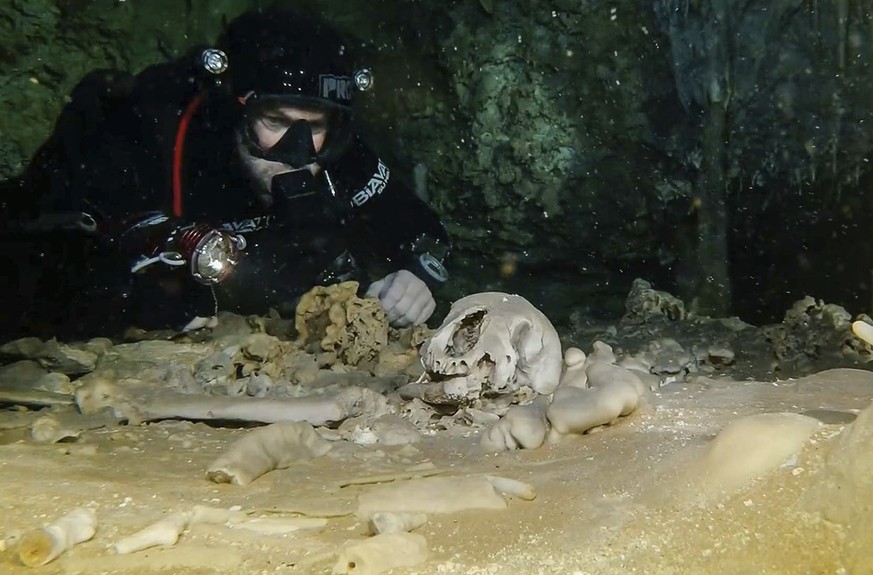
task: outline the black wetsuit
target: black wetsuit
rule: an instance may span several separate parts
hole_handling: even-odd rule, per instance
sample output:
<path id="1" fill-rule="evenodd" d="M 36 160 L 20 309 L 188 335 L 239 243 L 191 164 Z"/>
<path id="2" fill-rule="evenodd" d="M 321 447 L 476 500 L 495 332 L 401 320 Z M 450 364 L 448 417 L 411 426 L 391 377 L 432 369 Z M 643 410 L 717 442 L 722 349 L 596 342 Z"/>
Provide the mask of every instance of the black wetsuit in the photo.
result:
<path id="1" fill-rule="evenodd" d="M 238 156 L 235 136 L 243 107 L 200 79 L 186 60 L 151 67 L 136 76 L 101 70 L 88 75 L 74 91 L 49 140 L 38 151 L 23 176 L 2 184 L 3 216 L 3 244 L 0 256 L 5 262 L 2 334 L 56 334 L 66 337 L 95 334 L 133 324 L 147 329 L 179 328 L 195 316 L 212 316 L 215 308 L 242 313 L 266 313 L 270 307 L 290 311 L 296 298 L 316 284 L 357 278 L 363 287 L 376 276 L 410 266 L 417 241 L 423 237 L 448 249 L 447 235 L 435 212 L 396 179 L 364 144 L 355 138 L 343 155 L 300 189 L 275 198 L 270 208 L 261 202 Z M 133 275 L 131 265 L 167 235 L 170 227 L 186 223 L 201 223 L 242 234 L 247 244 L 236 271 L 215 287 L 195 282 L 186 266 L 175 268 L 158 262 Z M 48 225 L 32 225 L 33 218 L 42 214 L 82 214 L 94 217 L 97 232 L 64 229 L 53 217 Z M 187 112 L 190 118 L 182 140 L 182 154 L 174 161 L 181 178 L 181 216 L 173 214 L 174 151 L 178 146 L 180 122 Z M 123 233 L 150 211 L 173 216 L 166 223 L 142 233 Z"/>

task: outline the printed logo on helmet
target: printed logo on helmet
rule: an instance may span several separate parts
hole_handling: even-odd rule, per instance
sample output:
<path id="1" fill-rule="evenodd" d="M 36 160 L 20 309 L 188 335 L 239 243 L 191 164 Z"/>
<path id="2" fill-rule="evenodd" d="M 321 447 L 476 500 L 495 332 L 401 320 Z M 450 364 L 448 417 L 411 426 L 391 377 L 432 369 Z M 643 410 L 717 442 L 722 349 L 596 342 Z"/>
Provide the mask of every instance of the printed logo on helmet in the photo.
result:
<path id="1" fill-rule="evenodd" d="M 353 79 L 347 76 L 327 75 L 319 75 L 319 91 L 320 97 L 333 100 L 349 101 L 351 98 L 353 83 Z"/>

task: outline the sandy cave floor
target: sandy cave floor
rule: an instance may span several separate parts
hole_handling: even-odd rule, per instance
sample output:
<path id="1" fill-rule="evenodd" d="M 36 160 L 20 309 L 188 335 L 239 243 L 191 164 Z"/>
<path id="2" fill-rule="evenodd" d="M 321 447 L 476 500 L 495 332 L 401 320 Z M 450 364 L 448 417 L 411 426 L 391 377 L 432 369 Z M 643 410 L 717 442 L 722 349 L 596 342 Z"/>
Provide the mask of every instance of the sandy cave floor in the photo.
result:
<path id="1" fill-rule="evenodd" d="M 837 526 L 797 509 L 808 481 L 823 465 L 827 444 L 873 397 L 873 373 L 861 370 L 830 370 L 799 380 L 763 382 L 698 377 L 654 391 L 641 410 L 613 426 L 534 450 L 484 455 L 478 447 L 478 431 L 436 433 L 418 444 L 398 447 L 339 445 L 326 456 L 267 474 L 245 487 L 207 482 L 204 470 L 229 441 L 246 431 L 180 421 L 87 430 L 74 442 L 40 446 L 28 441 L 22 428 L 0 432 L 0 507 L 3 511 L 0 536 L 8 540 L 82 505 L 97 510 L 98 534 L 44 567 L 26 568 L 17 561 L 14 544 L 0 554 L 0 573 L 44 573 L 193 574 L 330 573 L 336 561 L 336 551 L 345 541 L 366 537 L 365 525 L 352 515 L 357 495 L 371 486 L 353 484 L 368 477 L 426 469 L 444 470 L 449 476 L 484 473 L 522 480 L 537 488 L 535 501 L 511 500 L 507 510 L 432 515 L 417 532 L 427 537 L 430 559 L 398 573 L 492 574 L 511 573 L 851 573 L 844 568 L 845 533 Z M 745 415 L 781 411 L 809 414 L 826 423 L 794 462 L 744 487 L 739 493 L 704 504 L 695 503 L 695 465 L 712 438 L 729 422 Z M 166 515 L 196 505 L 240 509 L 264 516 L 308 515 L 329 518 L 326 529 L 272 536 L 214 525 L 195 525 L 172 547 L 153 548 L 128 555 L 114 555 L 108 550 L 115 541 Z"/>

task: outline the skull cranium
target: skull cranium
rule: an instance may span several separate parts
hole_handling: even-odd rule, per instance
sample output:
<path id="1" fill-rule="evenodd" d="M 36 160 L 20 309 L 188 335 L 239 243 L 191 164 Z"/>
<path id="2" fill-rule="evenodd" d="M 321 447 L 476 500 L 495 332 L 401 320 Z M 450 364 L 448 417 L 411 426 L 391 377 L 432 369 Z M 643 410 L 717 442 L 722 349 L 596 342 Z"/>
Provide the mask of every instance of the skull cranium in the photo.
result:
<path id="1" fill-rule="evenodd" d="M 464 297 L 453 304 L 443 323 L 422 347 L 421 356 L 426 378 L 433 382 L 442 382 L 445 395 L 461 401 L 478 398 L 483 392 L 501 394 L 511 393 L 526 385 L 541 394 L 551 394 L 559 383 L 562 367 L 562 350 L 557 332 L 547 317 L 522 296 L 498 292 L 483 292 Z"/>

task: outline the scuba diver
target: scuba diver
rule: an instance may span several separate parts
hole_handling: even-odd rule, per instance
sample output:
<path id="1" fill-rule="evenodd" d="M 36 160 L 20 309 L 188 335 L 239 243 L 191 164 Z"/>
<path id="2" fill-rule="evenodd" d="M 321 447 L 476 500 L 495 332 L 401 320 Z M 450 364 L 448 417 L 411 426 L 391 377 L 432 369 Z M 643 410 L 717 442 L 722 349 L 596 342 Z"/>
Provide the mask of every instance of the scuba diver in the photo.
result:
<path id="1" fill-rule="evenodd" d="M 77 84 L 53 131 L 21 175 L 0 185 L 2 240 L 0 265 L 5 265 L 2 328 L 4 336 L 43 335 L 79 337 L 118 332 L 125 328 L 190 330 L 213 324 L 218 310 L 264 315 L 271 308 L 292 317 L 296 299 L 314 286 L 357 280 L 364 295 L 378 298 L 391 324 L 399 327 L 423 324 L 435 310 L 433 292 L 447 281 L 448 236 L 436 213 L 401 182 L 352 129 L 353 94 L 372 88 L 374 78 L 367 68 L 354 68 L 346 40 L 320 20 L 276 8 L 247 12 L 230 22 L 214 47 L 200 47 L 176 61 L 152 66 L 136 75 L 110 70 L 95 70 Z"/>

